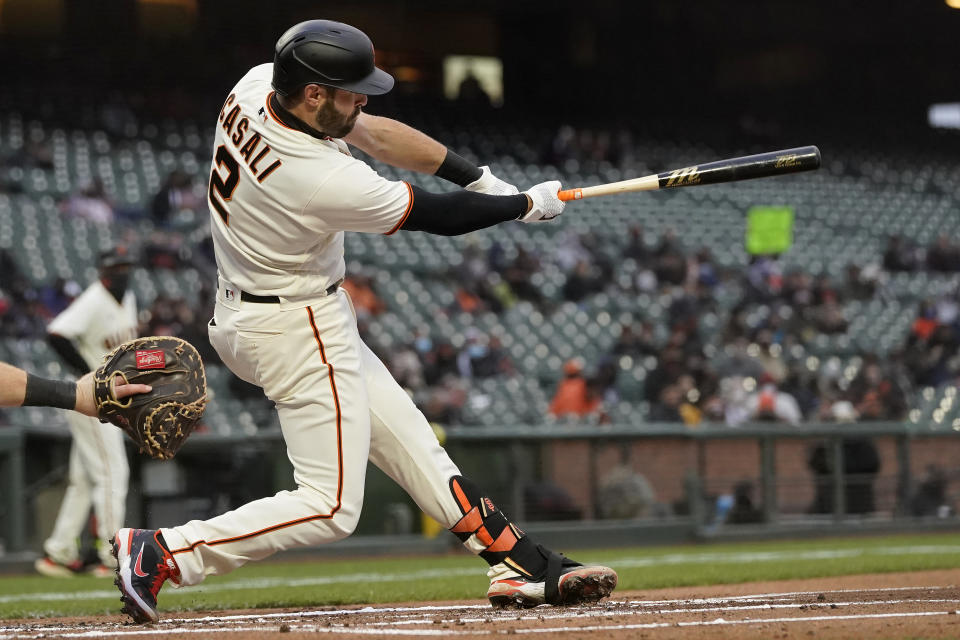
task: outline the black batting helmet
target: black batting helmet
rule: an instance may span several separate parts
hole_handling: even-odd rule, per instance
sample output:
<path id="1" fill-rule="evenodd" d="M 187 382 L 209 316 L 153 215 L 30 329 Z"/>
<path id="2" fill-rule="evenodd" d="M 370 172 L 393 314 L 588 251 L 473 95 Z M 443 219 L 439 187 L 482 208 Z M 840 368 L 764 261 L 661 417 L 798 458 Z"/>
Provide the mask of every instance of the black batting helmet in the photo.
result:
<path id="1" fill-rule="evenodd" d="M 394 84 L 394 78 L 374 65 L 374 47 L 368 36 L 358 29 L 346 24 L 325 20 L 310 20 L 296 25 L 287 30 L 276 42 L 272 85 L 279 94 L 286 95 L 308 84 L 318 84 L 342 89 L 364 95 L 379 95 L 389 92 Z"/>
<path id="2" fill-rule="evenodd" d="M 118 245 L 101 253 L 98 260 L 98 267 L 101 269 L 106 269 L 123 266 L 131 266 L 136 263 L 133 255 L 127 247 L 123 245 Z"/>

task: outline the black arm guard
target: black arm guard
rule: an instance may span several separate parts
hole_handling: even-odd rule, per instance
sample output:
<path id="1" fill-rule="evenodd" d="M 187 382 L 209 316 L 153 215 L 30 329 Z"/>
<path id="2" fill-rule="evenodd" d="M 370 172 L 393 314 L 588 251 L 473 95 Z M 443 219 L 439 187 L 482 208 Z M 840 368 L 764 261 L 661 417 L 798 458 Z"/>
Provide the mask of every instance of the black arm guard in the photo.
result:
<path id="1" fill-rule="evenodd" d="M 436 176 L 463 187 L 479 179 L 482 175 L 482 170 L 469 162 L 464 158 L 447 147 L 447 152 L 442 163 L 435 173 Z"/>
<path id="2" fill-rule="evenodd" d="M 454 236 L 489 227 L 505 221 L 514 220 L 525 214 L 528 204 L 527 197 L 523 194 L 508 196 L 495 196 L 465 191 L 456 191 L 448 193 L 435 194 L 412 185 L 414 200 L 410 213 L 400 230 L 407 231 L 423 231 L 437 235 Z"/>

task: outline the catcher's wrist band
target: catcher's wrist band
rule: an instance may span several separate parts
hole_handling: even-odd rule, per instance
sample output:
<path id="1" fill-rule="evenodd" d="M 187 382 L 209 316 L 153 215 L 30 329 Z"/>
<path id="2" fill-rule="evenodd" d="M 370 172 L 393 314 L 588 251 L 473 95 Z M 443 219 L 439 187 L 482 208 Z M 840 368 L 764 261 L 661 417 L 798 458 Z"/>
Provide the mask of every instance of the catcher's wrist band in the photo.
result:
<path id="1" fill-rule="evenodd" d="M 35 406 L 52 407 L 66 409 L 74 409 L 76 405 L 77 390 L 74 382 L 45 379 L 28 373 L 24 400 L 21 406 Z"/>
<path id="2" fill-rule="evenodd" d="M 446 155 L 440 166 L 435 173 L 436 176 L 463 187 L 479 179 L 483 174 L 482 170 L 471 163 L 448 147 Z"/>

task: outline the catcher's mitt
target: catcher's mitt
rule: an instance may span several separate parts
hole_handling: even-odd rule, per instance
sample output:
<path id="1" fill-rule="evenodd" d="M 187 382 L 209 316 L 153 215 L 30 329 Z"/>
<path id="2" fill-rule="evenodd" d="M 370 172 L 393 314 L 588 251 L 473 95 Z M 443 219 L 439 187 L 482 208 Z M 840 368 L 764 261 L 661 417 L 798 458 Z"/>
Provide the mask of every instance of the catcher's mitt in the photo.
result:
<path id="1" fill-rule="evenodd" d="M 103 422 L 109 421 L 122 429 L 137 443 L 141 452 L 160 459 L 171 459 L 192 431 L 202 415 L 207 401 L 205 372 L 201 358 L 193 345 L 179 338 L 162 336 L 135 339 L 122 344 L 105 356 L 103 363 L 95 373 L 94 387 L 98 416 Z M 152 385 L 152 391 L 117 400 L 111 382 L 115 376 L 120 376 L 126 383 Z"/>

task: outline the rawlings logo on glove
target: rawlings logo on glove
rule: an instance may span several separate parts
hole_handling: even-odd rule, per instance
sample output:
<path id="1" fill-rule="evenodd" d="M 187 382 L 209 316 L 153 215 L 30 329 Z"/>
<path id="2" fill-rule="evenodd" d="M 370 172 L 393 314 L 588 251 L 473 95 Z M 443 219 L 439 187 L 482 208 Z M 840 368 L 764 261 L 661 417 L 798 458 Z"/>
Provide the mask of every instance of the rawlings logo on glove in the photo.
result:
<path id="1" fill-rule="evenodd" d="M 193 430 L 203 414 L 207 400 L 205 371 L 201 358 L 193 345 L 179 338 L 162 336 L 136 339 L 122 344 L 105 356 L 103 364 L 94 374 L 94 392 L 98 416 L 102 422 L 111 422 L 124 430 L 139 447 L 140 451 L 158 459 L 171 459 Z M 114 394 L 112 380 L 119 375 L 127 384 L 146 384 L 152 386 L 152 391 L 118 400 Z"/>
<path id="2" fill-rule="evenodd" d="M 136 354 L 137 369 L 140 370 L 148 369 L 165 368 L 165 358 L 162 350 L 158 350 L 156 351 L 137 351 Z"/>

